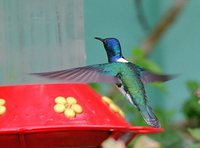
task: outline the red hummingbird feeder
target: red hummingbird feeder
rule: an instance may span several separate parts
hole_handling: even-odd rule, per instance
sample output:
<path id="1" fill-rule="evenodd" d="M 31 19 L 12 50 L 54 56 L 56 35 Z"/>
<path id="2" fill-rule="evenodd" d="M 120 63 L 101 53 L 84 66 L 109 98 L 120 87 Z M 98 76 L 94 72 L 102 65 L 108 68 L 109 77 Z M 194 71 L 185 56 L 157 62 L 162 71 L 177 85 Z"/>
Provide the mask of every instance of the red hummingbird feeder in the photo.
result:
<path id="1" fill-rule="evenodd" d="M 123 113 L 107 98 L 102 99 L 102 97 L 95 92 L 91 87 L 85 84 L 31 84 L 29 85 L 1 86 L 0 89 L 0 148 L 40 148 L 71 147 L 87 147 L 94 148 L 101 147 L 101 143 L 109 137 L 112 137 L 117 140 L 119 139 L 123 141 L 127 144 L 138 134 L 149 134 L 162 132 L 164 130 L 160 128 L 143 127 L 130 125 L 124 118 Z"/>

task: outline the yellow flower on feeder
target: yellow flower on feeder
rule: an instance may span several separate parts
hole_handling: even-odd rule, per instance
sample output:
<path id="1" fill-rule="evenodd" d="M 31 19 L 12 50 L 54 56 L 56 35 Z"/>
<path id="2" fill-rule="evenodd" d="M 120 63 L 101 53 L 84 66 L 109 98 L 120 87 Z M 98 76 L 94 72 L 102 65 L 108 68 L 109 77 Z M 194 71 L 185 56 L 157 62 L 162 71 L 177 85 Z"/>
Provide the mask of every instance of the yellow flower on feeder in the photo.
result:
<path id="1" fill-rule="evenodd" d="M 6 112 L 6 108 L 5 105 L 6 101 L 4 99 L 0 99 L 0 116 L 4 114 Z"/>
<path id="2" fill-rule="evenodd" d="M 102 96 L 102 98 L 103 102 L 107 104 L 112 111 L 119 114 L 120 116 L 125 117 L 125 116 L 124 112 L 120 109 L 120 107 L 115 104 L 112 100 L 111 98 L 110 100 L 110 98 L 106 96 Z"/>
<path id="3" fill-rule="evenodd" d="M 77 103 L 77 99 L 73 97 L 67 97 L 67 98 L 60 96 L 59 96 L 55 98 L 55 102 L 56 104 L 54 106 L 54 111 L 58 113 L 64 113 L 65 116 L 69 118 L 73 118 L 76 117 L 77 114 L 81 114 L 83 111 L 83 110 L 82 106 Z"/>

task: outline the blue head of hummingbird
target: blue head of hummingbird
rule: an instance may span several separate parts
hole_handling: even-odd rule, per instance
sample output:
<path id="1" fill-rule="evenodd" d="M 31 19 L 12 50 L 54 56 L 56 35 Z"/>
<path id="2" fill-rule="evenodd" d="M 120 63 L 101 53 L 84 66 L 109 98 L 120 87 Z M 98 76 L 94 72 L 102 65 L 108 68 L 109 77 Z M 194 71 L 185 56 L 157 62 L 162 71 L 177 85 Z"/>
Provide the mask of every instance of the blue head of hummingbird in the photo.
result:
<path id="1" fill-rule="evenodd" d="M 122 54 L 121 47 L 119 40 L 115 38 L 107 38 L 103 39 L 98 37 L 95 37 L 95 39 L 100 40 L 102 42 L 103 42 L 104 47 L 106 51 L 109 63 L 110 62 L 119 62 L 117 61 L 121 62 L 119 61 L 124 62 L 122 61 L 127 62 L 129 62 L 125 60 Z"/>

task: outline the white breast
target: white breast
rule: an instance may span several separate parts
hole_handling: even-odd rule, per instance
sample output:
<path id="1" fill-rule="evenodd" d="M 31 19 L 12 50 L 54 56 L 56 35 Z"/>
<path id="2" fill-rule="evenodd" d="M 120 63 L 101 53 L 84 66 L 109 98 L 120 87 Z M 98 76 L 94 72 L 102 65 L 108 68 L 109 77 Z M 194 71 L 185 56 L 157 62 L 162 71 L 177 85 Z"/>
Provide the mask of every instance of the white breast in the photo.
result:
<path id="1" fill-rule="evenodd" d="M 130 94 L 127 93 L 124 88 L 123 84 L 119 85 L 121 86 L 117 86 L 117 87 L 121 93 L 125 96 L 126 100 L 127 98 L 131 104 L 135 105 L 130 95 Z"/>
<path id="2" fill-rule="evenodd" d="M 117 58 L 117 62 L 128 63 L 128 61 L 127 60 L 123 58 L 119 58 L 118 60 Z"/>

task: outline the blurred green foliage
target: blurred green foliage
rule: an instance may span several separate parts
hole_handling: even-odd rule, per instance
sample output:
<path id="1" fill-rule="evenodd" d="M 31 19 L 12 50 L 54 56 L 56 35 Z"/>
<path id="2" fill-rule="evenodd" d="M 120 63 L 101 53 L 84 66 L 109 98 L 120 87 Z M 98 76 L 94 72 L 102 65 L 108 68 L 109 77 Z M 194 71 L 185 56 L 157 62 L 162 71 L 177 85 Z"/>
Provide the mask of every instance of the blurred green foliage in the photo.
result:
<path id="1" fill-rule="evenodd" d="M 183 106 L 183 112 L 187 118 L 189 123 L 190 127 L 200 127 L 200 104 L 198 102 L 199 99 L 196 93 L 196 91 L 199 87 L 200 89 L 200 84 L 198 82 L 194 81 L 187 81 L 186 85 L 188 90 L 190 94 L 189 98 L 186 100 Z"/>
<path id="2" fill-rule="evenodd" d="M 200 146 L 200 128 L 197 128 L 193 129 L 189 128 L 188 131 L 191 135 L 196 141 L 195 141 L 191 144 L 189 148 L 199 148 Z"/>
<path id="3" fill-rule="evenodd" d="M 187 99 L 183 105 L 183 112 L 187 119 L 186 122 L 185 129 L 187 129 L 186 133 L 193 137 L 192 142 L 189 146 L 189 148 L 199 148 L 200 146 L 200 105 L 198 101 L 200 100 L 197 95 L 197 91 L 200 87 L 200 84 L 198 82 L 190 80 L 191 81 L 187 81 L 186 84 L 188 90 L 190 94 L 190 95 Z"/>
<path id="4" fill-rule="evenodd" d="M 188 130 L 189 132 L 192 136 L 194 138 L 199 142 L 200 142 L 200 128 L 197 128 L 193 129 L 189 128 Z"/>
<path id="5" fill-rule="evenodd" d="M 159 64 L 157 64 L 151 60 L 145 57 L 145 54 L 143 50 L 139 48 L 134 48 L 132 51 L 132 56 L 131 61 L 136 64 L 146 69 L 147 69 L 152 72 L 157 73 L 161 73 L 161 68 L 157 65 Z"/>
<path id="6" fill-rule="evenodd" d="M 129 60 L 131 61 L 135 64 L 138 65 L 143 68 L 154 73 L 161 74 L 162 72 L 161 68 L 160 67 L 157 63 L 150 59 L 146 57 L 145 56 L 144 50 L 143 50 L 139 48 L 134 48 L 132 51 L 132 58 Z M 161 91 L 166 93 L 167 91 L 163 83 L 157 82 L 152 83 L 148 84 L 151 85 L 151 86 L 160 90 L 161 90 Z"/>

